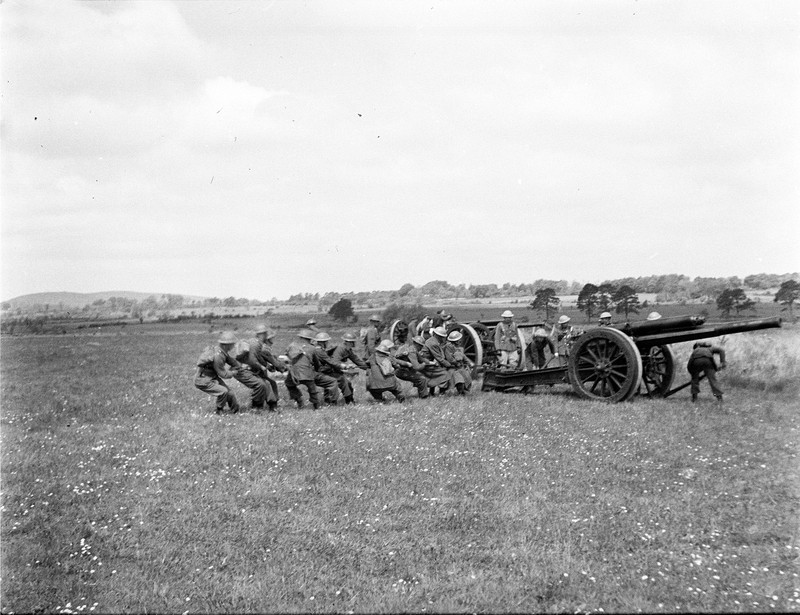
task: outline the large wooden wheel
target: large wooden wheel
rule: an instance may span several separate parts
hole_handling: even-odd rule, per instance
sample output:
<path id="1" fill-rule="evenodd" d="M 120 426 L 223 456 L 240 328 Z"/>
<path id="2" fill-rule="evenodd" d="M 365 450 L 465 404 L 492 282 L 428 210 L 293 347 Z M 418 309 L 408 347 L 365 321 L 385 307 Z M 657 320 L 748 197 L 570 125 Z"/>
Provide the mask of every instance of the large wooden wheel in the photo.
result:
<path id="1" fill-rule="evenodd" d="M 395 345 L 398 345 L 397 334 L 399 322 L 405 324 L 405 322 L 399 319 L 395 319 L 392 323 L 389 328 L 389 332 L 388 333 L 389 337 Z M 417 334 L 409 331 L 409 339 Z"/>
<path id="2" fill-rule="evenodd" d="M 642 380 L 648 397 L 663 397 L 671 388 L 674 380 L 676 359 L 675 355 L 669 345 L 652 346 L 647 352 L 641 354 L 643 367 Z"/>
<path id="3" fill-rule="evenodd" d="M 454 323 L 448 327 L 448 331 L 460 331 L 463 336 L 463 348 L 465 356 L 472 361 L 475 367 L 481 366 L 483 359 L 483 346 L 480 337 L 474 328 L 470 324 Z"/>
<path id="4" fill-rule="evenodd" d="M 619 402 L 630 398 L 638 388 L 642 372 L 642 359 L 639 351 L 634 342 L 625 334 L 615 329 L 604 327 L 588 331 L 577 338 L 569 350 L 568 376 L 574 390 L 581 398 L 611 402 Z"/>

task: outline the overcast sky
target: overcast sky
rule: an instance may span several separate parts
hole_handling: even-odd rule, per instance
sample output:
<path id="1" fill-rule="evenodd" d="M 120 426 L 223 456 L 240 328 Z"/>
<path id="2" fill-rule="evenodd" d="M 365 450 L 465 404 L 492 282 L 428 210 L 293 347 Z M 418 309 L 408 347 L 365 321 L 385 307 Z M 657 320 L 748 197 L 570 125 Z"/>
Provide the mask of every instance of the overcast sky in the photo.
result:
<path id="1" fill-rule="evenodd" d="M 600 283 L 604 279 L 667 273 L 720 276 L 797 271 L 800 262 L 800 3 L 793 1 L 480 1 L 91 2 L 7 0 L 1 5 L 2 31 L 2 299 L 34 292 L 126 290 L 267 299 L 296 293 L 388 289 L 440 279 L 454 284 L 519 283 L 548 278 Z"/>

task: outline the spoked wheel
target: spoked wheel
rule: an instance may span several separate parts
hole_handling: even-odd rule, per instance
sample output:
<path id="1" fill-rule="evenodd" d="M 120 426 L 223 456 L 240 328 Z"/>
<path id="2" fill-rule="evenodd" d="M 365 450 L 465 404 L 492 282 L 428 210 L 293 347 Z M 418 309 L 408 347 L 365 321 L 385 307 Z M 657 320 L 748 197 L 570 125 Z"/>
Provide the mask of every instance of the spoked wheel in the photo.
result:
<path id="1" fill-rule="evenodd" d="M 652 346 L 646 353 L 641 353 L 643 368 L 642 379 L 647 397 L 663 397 L 671 388 L 674 380 L 676 359 L 674 352 L 669 345 Z"/>
<path id="2" fill-rule="evenodd" d="M 389 330 L 389 337 L 395 345 L 398 345 L 397 334 L 398 329 L 407 324 L 400 319 L 396 319 L 391 323 Z M 409 331 L 409 338 L 417 334 L 411 334 Z M 399 324 L 402 323 L 402 326 Z"/>
<path id="3" fill-rule="evenodd" d="M 577 338 L 571 348 L 568 366 L 568 375 L 574 390 L 581 398 L 611 402 L 623 401 L 629 398 L 636 392 L 642 373 L 642 359 L 639 351 L 634 342 L 625 334 L 615 329 L 603 327 L 589 331 Z"/>
<path id="4" fill-rule="evenodd" d="M 463 336 L 463 348 L 465 356 L 477 367 L 481 365 L 483 360 L 483 347 L 479 335 L 471 325 L 459 323 L 455 323 L 449 327 L 449 331 L 460 331 Z"/>

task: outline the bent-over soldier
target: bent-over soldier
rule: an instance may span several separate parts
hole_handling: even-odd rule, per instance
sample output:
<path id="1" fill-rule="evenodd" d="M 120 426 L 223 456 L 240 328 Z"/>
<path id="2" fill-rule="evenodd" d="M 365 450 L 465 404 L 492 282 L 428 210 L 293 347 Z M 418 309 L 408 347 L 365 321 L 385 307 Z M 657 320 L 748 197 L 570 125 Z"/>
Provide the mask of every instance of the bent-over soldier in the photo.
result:
<path id="1" fill-rule="evenodd" d="M 425 367 L 421 361 L 418 353 L 420 348 L 424 345 L 425 340 L 421 337 L 416 337 L 411 341 L 408 340 L 409 330 L 401 330 L 397 332 L 397 340 L 400 345 L 395 352 L 395 357 L 400 363 L 396 367 L 395 374 L 397 378 L 411 383 L 416 390 L 420 399 L 424 399 L 428 397 L 428 381 L 422 372 Z"/>
<path id="2" fill-rule="evenodd" d="M 239 404 L 234 394 L 224 382 L 224 379 L 232 378 L 241 367 L 237 361 L 230 354 L 238 339 L 233 332 L 227 331 L 221 334 L 218 340 L 218 346 L 206 348 L 198 359 L 194 383 L 198 389 L 216 398 L 216 414 L 222 414 L 225 410 L 226 403 L 229 408 L 230 413 L 237 413 L 239 409 Z"/>
<path id="3" fill-rule="evenodd" d="M 464 351 L 463 345 L 463 334 L 457 330 L 452 330 L 447 337 L 447 341 L 443 346 L 446 359 L 454 366 L 452 379 L 459 395 L 464 395 L 471 389 L 472 383 L 472 370 L 473 364 L 467 357 Z"/>
<path id="4" fill-rule="evenodd" d="M 335 362 L 330 356 L 327 351 L 327 343 L 331 338 L 327 332 L 320 331 L 316 334 L 311 342 L 313 346 L 312 362 L 316 374 L 314 383 L 324 391 L 324 402 L 330 405 L 338 404 L 340 397 L 339 384 L 337 379 L 329 373 L 334 370 L 341 371 L 342 365 Z"/>
<path id="5" fill-rule="evenodd" d="M 547 361 L 545 353 L 545 349 L 549 350 L 552 356 L 558 357 L 559 355 L 551 339 L 547 336 L 546 331 L 540 327 L 535 329 L 533 339 L 526 349 L 527 354 L 534 368 L 539 369 L 544 367 Z"/>
<path id="6" fill-rule="evenodd" d="M 405 401 L 402 389 L 397 381 L 395 374 L 395 369 L 390 356 L 394 344 L 389 340 L 382 340 L 368 362 L 369 368 L 367 372 L 367 389 L 374 399 L 379 401 L 383 401 L 383 393 L 389 392 L 400 402 Z"/>
<path id="7" fill-rule="evenodd" d="M 692 402 L 696 401 L 700 390 L 699 385 L 701 374 L 705 374 L 713 394 L 718 401 L 722 402 L 723 398 L 723 393 L 719 385 L 716 375 L 717 369 L 724 369 L 726 366 L 726 357 L 724 349 L 718 346 L 715 346 L 708 342 L 696 342 L 693 346 L 693 350 L 687 365 L 687 369 L 691 376 L 691 392 Z M 720 361 L 719 368 L 713 356 L 718 354 Z"/>
<path id="8" fill-rule="evenodd" d="M 304 405 L 303 396 L 299 388 L 302 384 L 306 388 L 314 410 L 319 409 L 322 402 L 320 393 L 315 384 L 316 373 L 313 366 L 313 348 L 305 343 L 313 339 L 313 333 L 309 330 L 303 330 L 297 335 L 302 341 L 294 341 L 287 347 L 286 354 L 289 359 L 289 367 L 285 382 L 290 398 L 296 402 L 298 409 L 302 409 Z"/>
<path id="9" fill-rule="evenodd" d="M 339 369 L 332 368 L 330 372 L 326 372 L 337 380 L 341 392 L 347 405 L 354 403 L 354 392 L 350 378 L 345 371 L 347 368 L 347 362 L 350 361 L 362 370 L 368 370 L 369 366 L 366 362 L 359 358 L 355 351 L 356 336 L 351 333 L 345 333 L 342 337 L 342 342 L 329 351 L 334 364 L 340 365 Z"/>
<path id="10" fill-rule="evenodd" d="M 446 391 L 449 387 L 451 382 L 453 366 L 447 359 L 444 354 L 442 344 L 446 337 L 447 333 L 445 327 L 438 327 L 431 330 L 431 336 L 426 339 L 419 355 L 426 365 L 423 373 L 428 380 L 429 392 L 432 396 L 436 394 L 436 387 L 442 392 Z"/>

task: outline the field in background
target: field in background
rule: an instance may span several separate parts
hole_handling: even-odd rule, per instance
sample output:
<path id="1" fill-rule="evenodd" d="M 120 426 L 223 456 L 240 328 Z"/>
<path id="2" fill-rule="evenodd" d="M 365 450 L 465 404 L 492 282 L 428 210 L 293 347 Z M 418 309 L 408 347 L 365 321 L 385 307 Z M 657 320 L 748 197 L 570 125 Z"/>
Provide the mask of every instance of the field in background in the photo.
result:
<path id="1" fill-rule="evenodd" d="M 243 337 L 254 321 L 236 320 L 211 324 L 144 325 L 66 334 L 2 338 L 2 612 L 237 611 L 321 612 L 494 611 L 718 611 L 800 610 L 798 493 L 800 330 L 793 327 L 724 337 L 730 368 L 721 374 L 727 401 L 722 408 L 712 403 L 705 383 L 699 405 L 689 404 L 687 391 L 665 400 L 606 405 L 576 399 L 567 387 L 541 388 L 531 395 L 484 393 L 384 405 L 366 402 L 360 376 L 357 407 L 296 411 L 285 399 L 281 415 L 214 416 L 212 399 L 192 387 L 193 361 L 223 326 L 236 326 Z M 275 348 L 282 352 L 301 320 L 286 315 Z M 677 345 L 680 383 L 691 343 Z M 247 400 L 244 388 L 232 383 L 241 401 Z"/>

